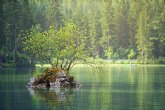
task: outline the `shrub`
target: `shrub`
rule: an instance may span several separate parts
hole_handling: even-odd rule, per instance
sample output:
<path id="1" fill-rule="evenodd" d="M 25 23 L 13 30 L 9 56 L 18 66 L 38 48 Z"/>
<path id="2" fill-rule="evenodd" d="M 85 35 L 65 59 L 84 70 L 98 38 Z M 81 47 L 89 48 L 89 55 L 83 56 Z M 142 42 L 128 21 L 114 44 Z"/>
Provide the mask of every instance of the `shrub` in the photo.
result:
<path id="1" fill-rule="evenodd" d="M 158 64 L 165 64 L 165 57 L 159 57 L 159 59 L 157 59 L 155 63 Z"/>

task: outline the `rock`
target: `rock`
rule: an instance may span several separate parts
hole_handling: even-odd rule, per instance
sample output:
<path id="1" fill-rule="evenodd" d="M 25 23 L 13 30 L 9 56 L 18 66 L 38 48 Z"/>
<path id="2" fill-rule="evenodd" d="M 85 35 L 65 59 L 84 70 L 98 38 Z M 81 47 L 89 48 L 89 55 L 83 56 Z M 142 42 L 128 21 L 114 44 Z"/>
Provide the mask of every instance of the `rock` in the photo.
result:
<path id="1" fill-rule="evenodd" d="M 79 87 L 80 85 L 80 83 L 76 82 L 78 81 L 75 81 L 73 76 L 71 76 L 67 75 L 65 71 L 57 68 L 49 68 L 51 69 L 46 69 L 44 72 L 44 73 L 37 77 L 34 77 L 30 78 L 30 82 L 28 83 L 27 87 L 49 87 L 47 88 L 52 87 Z"/>
<path id="2" fill-rule="evenodd" d="M 35 78 L 33 77 L 31 78 L 30 79 L 31 84 L 32 83 L 35 82 Z"/>
<path id="3" fill-rule="evenodd" d="M 60 71 L 62 72 L 58 72 L 57 75 L 59 77 L 66 77 L 66 75 L 64 71 Z"/>
<path id="4" fill-rule="evenodd" d="M 59 78 L 59 82 L 65 81 L 67 78 Z"/>

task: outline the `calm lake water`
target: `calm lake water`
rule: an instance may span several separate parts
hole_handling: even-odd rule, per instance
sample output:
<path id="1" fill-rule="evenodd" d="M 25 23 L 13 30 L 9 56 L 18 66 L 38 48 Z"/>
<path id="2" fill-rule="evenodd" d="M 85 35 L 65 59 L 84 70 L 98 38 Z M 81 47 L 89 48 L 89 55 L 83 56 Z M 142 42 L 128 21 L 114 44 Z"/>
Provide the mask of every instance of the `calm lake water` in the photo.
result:
<path id="1" fill-rule="evenodd" d="M 153 66 L 131 65 L 113 65 L 108 67 L 100 73 L 95 71 L 89 67 L 85 67 L 81 66 L 73 68 L 71 74 L 75 76 L 75 80 L 76 79 L 83 85 L 79 88 L 73 89 L 58 89 L 60 88 L 52 89 L 54 88 L 46 89 L 30 89 L 25 86 L 29 82 L 29 78 L 33 76 L 33 70 L 27 68 L 23 68 L 15 69 L 17 68 L 0 69 L 0 110 L 165 110 L 165 66 Z M 42 68 L 37 68 L 37 71 L 42 71 Z"/>

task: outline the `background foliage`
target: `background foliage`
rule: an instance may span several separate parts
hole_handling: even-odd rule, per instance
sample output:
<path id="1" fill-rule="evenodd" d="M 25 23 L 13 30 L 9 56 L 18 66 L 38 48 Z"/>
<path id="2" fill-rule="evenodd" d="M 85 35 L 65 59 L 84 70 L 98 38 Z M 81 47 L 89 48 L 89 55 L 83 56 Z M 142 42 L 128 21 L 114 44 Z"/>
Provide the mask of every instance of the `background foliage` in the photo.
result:
<path id="1" fill-rule="evenodd" d="M 84 34 L 87 38 L 85 43 L 85 47 L 88 48 L 88 52 L 85 53 L 94 58 L 98 57 L 105 59 L 138 59 L 139 63 L 152 63 L 154 59 L 158 59 L 157 63 L 164 63 L 165 49 L 165 0 L 139 0 L 141 1 L 133 0 L 45 0 L 0 0 L 0 64 L 11 64 L 15 65 L 23 63 L 32 64 L 34 60 L 32 57 L 23 57 L 25 60 L 23 61 L 19 59 L 23 59 L 21 55 L 27 56 L 25 52 L 21 50 L 22 46 L 19 37 L 21 30 L 26 31 L 24 30 L 31 29 L 32 25 L 40 24 L 42 31 L 48 30 L 49 27 L 52 26 L 57 30 L 64 26 L 68 19 L 74 24 L 81 30 L 85 30 Z"/>

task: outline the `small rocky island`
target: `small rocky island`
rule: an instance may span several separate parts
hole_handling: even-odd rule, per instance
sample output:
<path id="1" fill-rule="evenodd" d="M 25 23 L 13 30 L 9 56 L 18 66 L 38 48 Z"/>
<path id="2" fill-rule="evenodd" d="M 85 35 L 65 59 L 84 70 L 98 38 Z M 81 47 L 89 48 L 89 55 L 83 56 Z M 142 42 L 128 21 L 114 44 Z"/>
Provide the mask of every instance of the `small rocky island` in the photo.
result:
<path id="1" fill-rule="evenodd" d="M 79 82 L 74 80 L 74 77 L 69 75 L 68 72 L 65 71 L 65 70 L 58 68 L 47 68 L 43 73 L 35 77 L 30 78 L 30 82 L 28 83 L 27 87 L 35 88 L 35 87 L 39 88 L 43 88 L 46 87 L 44 88 L 55 87 L 65 87 L 63 88 L 72 87 L 80 87 L 80 83 Z"/>

